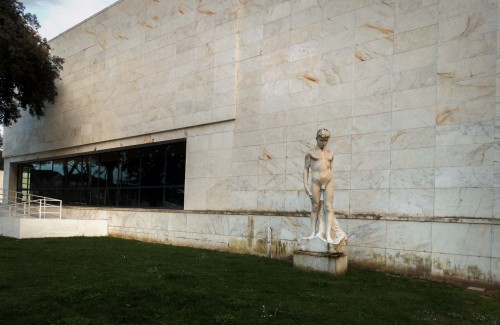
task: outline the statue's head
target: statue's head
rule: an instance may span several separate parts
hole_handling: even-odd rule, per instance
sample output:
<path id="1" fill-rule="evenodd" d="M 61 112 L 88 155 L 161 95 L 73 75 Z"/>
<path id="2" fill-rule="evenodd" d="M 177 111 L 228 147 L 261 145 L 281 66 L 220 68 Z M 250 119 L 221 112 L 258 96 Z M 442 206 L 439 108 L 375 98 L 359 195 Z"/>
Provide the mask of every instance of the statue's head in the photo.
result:
<path id="1" fill-rule="evenodd" d="M 322 128 L 317 132 L 317 136 L 316 138 L 318 147 L 323 148 L 325 147 L 328 142 L 330 137 L 330 133 L 327 129 L 323 128 Z"/>

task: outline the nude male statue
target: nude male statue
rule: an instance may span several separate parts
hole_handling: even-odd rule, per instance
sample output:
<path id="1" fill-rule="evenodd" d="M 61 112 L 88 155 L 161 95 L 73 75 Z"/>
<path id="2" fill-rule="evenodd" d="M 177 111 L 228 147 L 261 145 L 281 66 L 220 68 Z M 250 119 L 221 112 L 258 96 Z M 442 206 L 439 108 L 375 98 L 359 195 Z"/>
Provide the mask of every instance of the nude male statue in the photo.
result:
<path id="1" fill-rule="evenodd" d="M 311 235 L 306 239 L 311 239 L 316 236 L 326 241 L 331 244 L 338 244 L 344 239 L 348 239 L 345 233 L 340 227 L 334 215 L 333 204 L 334 193 L 333 178 L 333 153 L 326 146 L 330 137 L 330 132 L 323 128 L 318 130 L 316 138 L 317 146 L 310 150 L 305 157 L 305 164 L 303 176 L 304 185 L 306 193 L 310 197 L 312 205 L 311 218 L 311 226 L 312 230 Z M 317 227 L 319 215 L 324 204 L 324 212 L 326 220 L 326 228 L 325 221 L 321 218 L 319 221 L 319 227 Z M 309 169 L 311 172 L 311 187 L 309 184 Z M 320 199 L 323 195 L 323 200 Z"/>

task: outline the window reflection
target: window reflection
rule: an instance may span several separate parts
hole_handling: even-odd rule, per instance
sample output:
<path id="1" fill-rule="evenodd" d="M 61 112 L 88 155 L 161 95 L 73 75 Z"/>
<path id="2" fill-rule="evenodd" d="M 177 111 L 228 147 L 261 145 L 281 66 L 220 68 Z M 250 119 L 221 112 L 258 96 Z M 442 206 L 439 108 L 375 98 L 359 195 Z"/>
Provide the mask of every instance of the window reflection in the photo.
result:
<path id="1" fill-rule="evenodd" d="M 64 204 L 71 205 L 112 206 L 135 207 L 154 207 L 172 209 L 183 209 L 186 145 L 184 141 L 170 144 L 117 151 L 38 162 L 21 164 L 18 169 L 18 191 L 25 194 L 25 199 L 31 194 L 39 195 L 62 199 Z"/>

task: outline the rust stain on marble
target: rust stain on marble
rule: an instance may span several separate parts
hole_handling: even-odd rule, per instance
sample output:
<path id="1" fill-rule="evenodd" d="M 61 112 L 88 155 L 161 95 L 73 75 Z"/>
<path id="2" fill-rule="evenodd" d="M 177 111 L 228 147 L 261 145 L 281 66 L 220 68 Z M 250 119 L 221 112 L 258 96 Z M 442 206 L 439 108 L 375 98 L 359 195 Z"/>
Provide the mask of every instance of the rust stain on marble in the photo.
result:
<path id="1" fill-rule="evenodd" d="M 178 6 L 178 9 L 177 7 L 178 12 L 182 15 L 184 15 L 186 10 L 182 6 Z"/>
<path id="2" fill-rule="evenodd" d="M 319 83 L 319 79 L 315 77 L 308 74 L 305 74 L 301 76 L 303 77 L 303 78 L 310 82 L 318 84 Z"/>
<path id="3" fill-rule="evenodd" d="M 151 25 L 146 22 L 142 22 L 139 24 L 150 29 L 152 29 L 155 27 Z"/>
<path id="4" fill-rule="evenodd" d="M 356 50 L 355 58 L 359 61 L 366 61 L 367 59 L 363 54 L 357 51 Z"/>
<path id="5" fill-rule="evenodd" d="M 455 78 L 454 77 L 453 73 L 449 72 L 438 72 L 437 75 L 442 78 L 451 79 Z"/>
<path id="6" fill-rule="evenodd" d="M 208 9 L 200 9 L 199 12 L 206 15 L 211 16 L 215 15 L 215 12 L 212 11 Z"/>
<path id="7" fill-rule="evenodd" d="M 394 34 L 394 30 L 393 29 L 381 27 L 369 24 L 366 24 L 365 26 L 372 29 L 376 30 L 386 36 L 391 36 Z"/>
<path id="8" fill-rule="evenodd" d="M 449 109 L 448 109 L 443 112 L 438 114 L 436 117 L 436 124 L 438 125 L 442 125 L 446 123 L 450 118 L 452 115 L 452 111 Z"/>

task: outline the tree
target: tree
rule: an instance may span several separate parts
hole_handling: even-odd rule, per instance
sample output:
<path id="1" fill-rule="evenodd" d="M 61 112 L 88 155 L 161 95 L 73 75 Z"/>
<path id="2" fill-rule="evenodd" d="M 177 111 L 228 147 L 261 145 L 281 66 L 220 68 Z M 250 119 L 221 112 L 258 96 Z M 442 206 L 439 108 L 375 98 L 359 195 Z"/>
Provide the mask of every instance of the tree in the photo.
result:
<path id="1" fill-rule="evenodd" d="M 40 26 L 35 15 L 24 13 L 24 5 L 16 0 L 0 0 L 0 124 L 7 126 L 15 123 L 21 115 L 20 108 L 29 112 L 31 116 L 41 117 L 47 102 L 54 103 L 57 93 L 56 82 L 62 69 L 63 59 L 59 57 L 51 55 L 51 49 L 46 39 L 41 37 L 38 33 Z"/>

